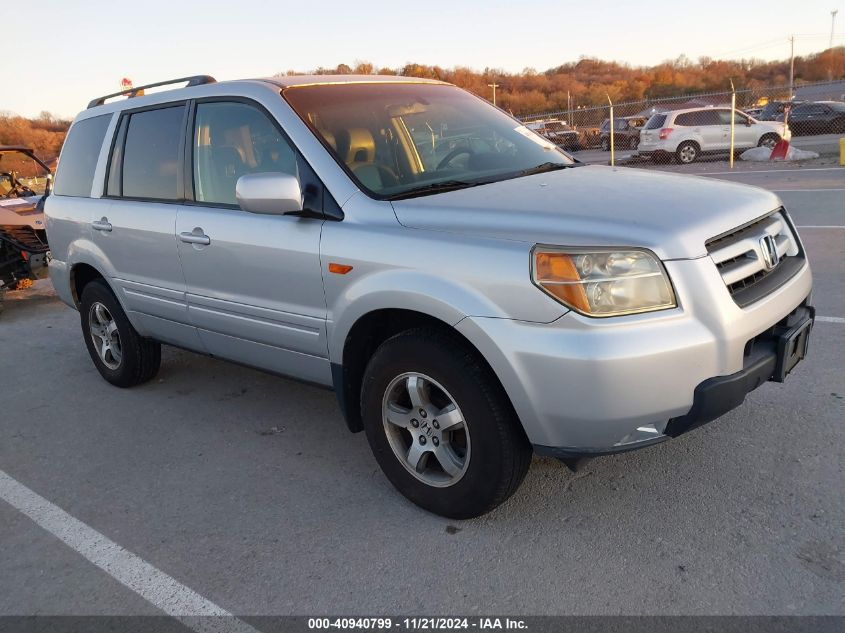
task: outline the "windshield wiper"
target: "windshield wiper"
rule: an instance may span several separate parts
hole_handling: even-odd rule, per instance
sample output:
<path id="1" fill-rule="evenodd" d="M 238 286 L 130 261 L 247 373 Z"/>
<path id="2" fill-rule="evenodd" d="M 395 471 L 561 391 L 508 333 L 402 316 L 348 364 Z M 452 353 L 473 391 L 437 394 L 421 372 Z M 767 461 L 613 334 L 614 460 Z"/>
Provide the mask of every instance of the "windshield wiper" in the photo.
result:
<path id="1" fill-rule="evenodd" d="M 425 185 L 392 195 L 387 200 L 399 200 L 414 197 L 418 195 L 422 195 L 438 193 L 450 191 L 472 187 L 484 183 L 480 182 L 476 182 L 457 180 L 446 180 Z"/>
<path id="2" fill-rule="evenodd" d="M 546 162 L 539 165 L 523 170 L 517 174 L 520 176 L 525 176 L 549 172 L 552 171 L 564 169 L 577 166 L 577 164 L 572 164 L 552 162 Z"/>

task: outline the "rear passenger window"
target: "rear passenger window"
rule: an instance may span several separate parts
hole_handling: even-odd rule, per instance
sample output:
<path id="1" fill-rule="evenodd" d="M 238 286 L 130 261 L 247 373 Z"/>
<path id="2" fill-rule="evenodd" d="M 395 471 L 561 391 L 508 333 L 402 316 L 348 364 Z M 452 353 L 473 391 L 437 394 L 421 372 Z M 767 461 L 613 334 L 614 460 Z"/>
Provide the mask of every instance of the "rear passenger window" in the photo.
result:
<path id="1" fill-rule="evenodd" d="M 698 113 L 692 112 L 688 112 L 677 115 L 675 119 L 675 124 L 682 126 L 693 126 L 698 124 L 695 121 L 695 115 Z"/>
<path id="2" fill-rule="evenodd" d="M 207 102 L 197 104 L 194 137 L 193 164 L 195 196 L 195 201 L 217 204 L 236 205 L 235 187 L 240 176 L 251 173 L 282 172 L 298 176 L 296 152 L 274 124 L 261 110 L 248 104 L 232 102 Z"/>
<path id="3" fill-rule="evenodd" d="M 64 196 L 90 197 L 94 175 L 104 137 L 112 115 L 108 114 L 77 121 L 72 127 L 62 149 L 60 162 L 55 179 L 54 194 Z"/>
<path id="4" fill-rule="evenodd" d="M 178 190 L 179 158 L 179 148 L 182 137 L 184 105 L 145 111 L 130 114 L 123 151 L 122 180 L 122 195 L 126 197 L 163 200 L 176 200 L 182 197 Z M 110 193 L 113 182 L 110 173 L 109 184 Z"/>

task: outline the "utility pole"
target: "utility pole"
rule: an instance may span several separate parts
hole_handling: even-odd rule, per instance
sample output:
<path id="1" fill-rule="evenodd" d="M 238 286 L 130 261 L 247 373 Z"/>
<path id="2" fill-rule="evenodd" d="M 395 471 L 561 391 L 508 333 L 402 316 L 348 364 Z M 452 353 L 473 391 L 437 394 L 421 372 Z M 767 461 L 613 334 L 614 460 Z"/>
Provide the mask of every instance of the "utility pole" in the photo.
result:
<path id="1" fill-rule="evenodd" d="M 833 54 L 834 34 L 835 22 L 835 18 L 838 12 L 838 9 L 831 11 L 831 30 L 829 46 L 830 62 L 828 74 L 829 76 L 829 81 L 833 81 L 833 65 L 834 59 Z"/>
<path id="2" fill-rule="evenodd" d="M 493 91 L 493 97 L 492 102 L 495 107 L 496 103 L 496 90 L 499 86 L 499 84 L 495 83 L 491 83 L 493 84 L 488 84 L 488 87 L 491 87 Z"/>
<path id="3" fill-rule="evenodd" d="M 572 112 L 571 99 L 571 95 L 569 90 L 567 90 L 567 119 L 566 124 L 572 127 Z"/>
<path id="4" fill-rule="evenodd" d="M 790 58 L 789 85 L 789 101 L 792 101 L 794 94 L 793 80 L 794 78 L 794 35 L 789 38 L 791 47 Z"/>

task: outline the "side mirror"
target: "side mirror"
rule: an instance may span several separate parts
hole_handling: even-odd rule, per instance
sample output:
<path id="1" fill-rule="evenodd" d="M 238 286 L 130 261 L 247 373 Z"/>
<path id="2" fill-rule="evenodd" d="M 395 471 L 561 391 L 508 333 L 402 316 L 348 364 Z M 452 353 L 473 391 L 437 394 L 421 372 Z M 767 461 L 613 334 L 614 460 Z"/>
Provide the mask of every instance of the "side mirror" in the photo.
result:
<path id="1" fill-rule="evenodd" d="M 752 119 L 748 118 L 746 120 L 746 126 L 750 127 L 753 123 Z"/>
<path id="2" fill-rule="evenodd" d="M 237 180 L 235 193 L 238 203 L 242 210 L 252 213 L 274 215 L 301 214 L 303 210 L 302 190 L 298 180 L 294 175 L 278 172 L 268 172 L 243 175 Z"/>

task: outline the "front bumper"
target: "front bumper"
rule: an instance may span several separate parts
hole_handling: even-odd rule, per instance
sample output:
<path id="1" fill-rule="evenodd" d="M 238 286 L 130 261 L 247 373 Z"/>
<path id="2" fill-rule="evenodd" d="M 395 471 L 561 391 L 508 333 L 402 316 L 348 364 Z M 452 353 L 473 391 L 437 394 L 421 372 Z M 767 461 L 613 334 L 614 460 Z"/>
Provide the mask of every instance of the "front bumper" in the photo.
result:
<path id="1" fill-rule="evenodd" d="M 679 307 L 661 312 L 606 319 L 592 319 L 570 312 L 549 325 L 470 316 L 456 326 L 486 357 L 509 396 L 529 438 L 538 452 L 563 457 L 594 455 L 630 450 L 659 442 L 712 419 L 741 403 L 750 388 L 755 388 L 771 376 L 769 362 L 755 364 L 765 345 L 757 345 L 754 358 L 748 355 L 749 344 L 762 339 L 807 300 L 811 289 L 811 273 L 807 264 L 785 284 L 764 298 L 742 309 L 734 303 L 710 258 L 664 262 L 675 284 Z M 726 397 L 727 408 L 712 404 Z"/>
<path id="2" fill-rule="evenodd" d="M 686 415 L 670 419 L 664 431 L 665 436 L 675 437 L 716 419 L 742 404 L 746 395 L 767 381 L 783 382 L 786 376 L 806 354 L 809 334 L 815 318 L 815 308 L 805 305 L 799 307 L 775 326 L 750 341 L 743 369 L 731 375 L 710 378 L 695 388 L 693 405 Z"/>

